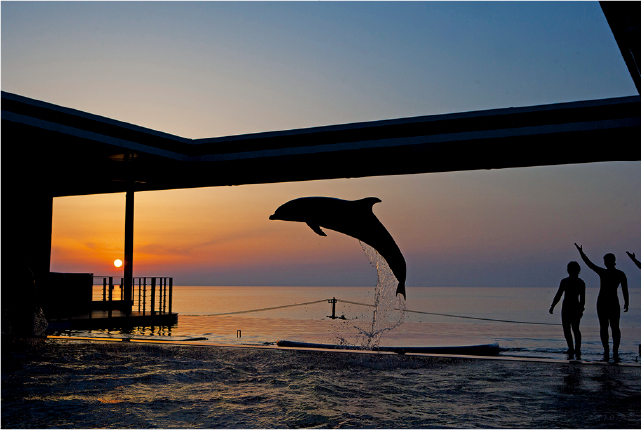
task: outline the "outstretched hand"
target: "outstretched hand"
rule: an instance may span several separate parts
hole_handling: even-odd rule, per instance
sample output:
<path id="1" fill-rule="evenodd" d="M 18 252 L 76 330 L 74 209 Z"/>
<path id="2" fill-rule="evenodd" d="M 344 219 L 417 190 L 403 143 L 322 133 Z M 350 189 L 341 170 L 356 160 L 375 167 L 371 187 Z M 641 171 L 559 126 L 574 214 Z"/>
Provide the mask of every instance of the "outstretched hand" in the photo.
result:
<path id="1" fill-rule="evenodd" d="M 641 269 L 641 262 L 635 258 L 635 253 L 631 253 L 626 251 L 627 254 L 635 264 L 635 265 Z"/>
<path id="2" fill-rule="evenodd" d="M 575 243 L 575 247 L 577 248 L 580 253 L 582 253 L 583 252 L 582 247 L 583 246 L 580 246 Z"/>
<path id="3" fill-rule="evenodd" d="M 553 314 L 553 308 L 552 306 L 549 310 L 549 313 L 552 314 Z"/>
<path id="4" fill-rule="evenodd" d="M 628 312 L 628 304 L 625 304 L 624 307 L 624 312 Z"/>

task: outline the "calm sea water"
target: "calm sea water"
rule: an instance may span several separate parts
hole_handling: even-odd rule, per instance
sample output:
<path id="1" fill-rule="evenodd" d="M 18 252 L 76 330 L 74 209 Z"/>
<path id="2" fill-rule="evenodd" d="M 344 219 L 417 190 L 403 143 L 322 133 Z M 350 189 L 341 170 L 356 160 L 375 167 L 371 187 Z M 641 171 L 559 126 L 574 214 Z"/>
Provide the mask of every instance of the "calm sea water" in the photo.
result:
<path id="1" fill-rule="evenodd" d="M 91 335 L 112 336 L 132 335 L 139 336 L 162 336 L 168 339 L 207 338 L 202 343 L 231 344 L 272 344 L 281 339 L 331 343 L 367 344 L 371 331 L 377 289 L 373 287 L 268 287 L 174 286 L 173 310 L 179 314 L 176 326 L 139 329 L 130 334 L 117 331 L 92 331 Z M 562 358 L 567 347 L 560 324 L 560 303 L 553 316 L 547 312 L 557 289 L 553 288 L 408 288 L 408 297 L 404 304 L 392 294 L 382 322 L 383 330 L 378 339 L 379 345 L 402 346 L 452 345 L 498 342 L 501 348 L 501 355 L 556 358 Z M 622 361 L 633 361 L 638 357 L 641 338 L 641 292 L 630 290 L 630 312 L 621 314 L 622 339 L 620 349 Z M 581 323 L 583 360 L 599 360 L 602 356 L 596 311 L 597 288 L 588 288 L 586 294 L 586 310 Z M 335 315 L 346 319 L 328 319 L 332 312 L 331 298 L 336 298 Z M 379 325 L 383 309 L 379 303 Z M 86 335 L 88 332 L 75 332 L 71 335 Z M 461 318 L 455 316 L 489 319 L 485 320 Z M 397 308 L 405 306 L 403 316 Z"/>

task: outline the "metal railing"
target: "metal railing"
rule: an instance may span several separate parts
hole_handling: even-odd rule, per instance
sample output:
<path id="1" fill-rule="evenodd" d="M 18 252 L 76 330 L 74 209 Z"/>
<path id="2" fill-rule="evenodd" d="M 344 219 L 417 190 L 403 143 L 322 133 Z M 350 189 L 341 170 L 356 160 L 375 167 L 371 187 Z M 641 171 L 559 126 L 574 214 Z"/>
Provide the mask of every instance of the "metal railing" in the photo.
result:
<path id="1" fill-rule="evenodd" d="M 93 281 L 92 302 L 96 304 L 101 304 L 111 309 L 114 304 L 120 304 L 129 307 L 124 303 L 128 301 L 131 303 L 131 311 L 136 310 L 144 315 L 148 313 L 151 315 L 159 314 L 172 313 L 173 278 L 169 277 L 133 277 L 131 297 L 125 298 L 124 282 L 124 278 L 115 278 L 112 276 L 94 276 Z"/>

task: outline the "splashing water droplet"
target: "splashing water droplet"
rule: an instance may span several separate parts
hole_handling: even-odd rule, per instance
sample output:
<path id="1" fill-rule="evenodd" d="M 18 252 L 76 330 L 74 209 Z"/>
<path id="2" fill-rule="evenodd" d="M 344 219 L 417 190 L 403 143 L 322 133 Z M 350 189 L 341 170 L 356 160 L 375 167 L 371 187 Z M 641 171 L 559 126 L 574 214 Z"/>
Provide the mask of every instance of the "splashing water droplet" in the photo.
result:
<path id="1" fill-rule="evenodd" d="M 405 301 L 402 295 L 395 295 L 398 281 L 384 258 L 373 248 L 363 242 L 359 242 L 374 268 L 376 269 L 378 277 L 374 293 L 374 302 L 371 321 L 365 319 L 361 321 L 353 320 L 346 322 L 358 331 L 358 338 L 357 342 L 364 349 L 372 350 L 379 347 L 383 334 L 400 326 L 404 322 L 405 306 Z M 350 343 L 343 337 L 338 336 L 339 343 L 344 345 Z"/>

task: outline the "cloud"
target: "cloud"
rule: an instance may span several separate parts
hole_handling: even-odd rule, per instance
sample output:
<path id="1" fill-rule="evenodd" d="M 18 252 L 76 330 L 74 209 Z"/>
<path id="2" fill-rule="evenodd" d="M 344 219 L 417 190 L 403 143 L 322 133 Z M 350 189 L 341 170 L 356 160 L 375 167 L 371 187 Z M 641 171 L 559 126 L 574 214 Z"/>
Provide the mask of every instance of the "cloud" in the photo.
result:
<path id="1" fill-rule="evenodd" d="M 163 244 L 152 243 L 147 245 L 135 246 L 134 251 L 135 254 L 141 254 L 157 256 L 189 256 L 193 248 L 199 245 L 183 246 L 170 246 Z"/>
<path id="2" fill-rule="evenodd" d="M 84 245 L 87 248 L 93 251 L 102 252 L 118 252 L 122 253 L 124 248 L 122 245 L 109 244 L 103 243 L 89 242 L 85 242 Z"/>

